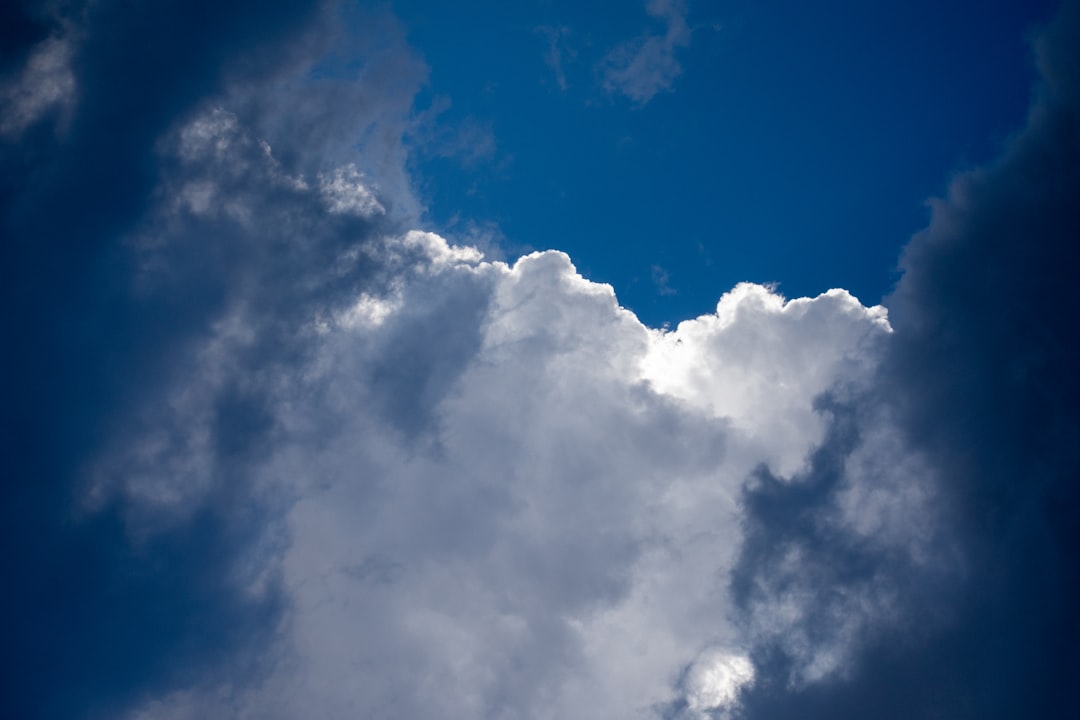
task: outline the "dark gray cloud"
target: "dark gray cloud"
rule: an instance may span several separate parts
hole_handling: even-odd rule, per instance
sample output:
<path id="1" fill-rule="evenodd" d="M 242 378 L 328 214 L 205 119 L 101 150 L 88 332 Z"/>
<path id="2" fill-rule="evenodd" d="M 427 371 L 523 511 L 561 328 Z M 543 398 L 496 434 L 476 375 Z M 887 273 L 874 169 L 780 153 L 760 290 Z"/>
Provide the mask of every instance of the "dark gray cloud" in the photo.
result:
<path id="1" fill-rule="evenodd" d="M 295 363 L 302 349 L 289 334 L 290 323 L 306 311 L 332 306 L 361 285 L 385 283 L 380 263 L 355 252 L 414 210 L 396 141 L 424 68 L 399 45 L 393 27 L 377 14 L 350 40 L 364 60 L 349 76 L 340 68 L 355 58 L 332 54 L 341 35 L 338 10 L 305 3 L 156 3 L 148 5 L 97 3 L 5 3 L 0 78 L 0 299 L 5 327 L 2 404 L 2 564 L 5 641 L 1 651 L 0 716 L 64 718 L 112 716 L 141 693 L 190 678 L 257 641 L 281 608 L 271 579 L 259 597 L 235 591 L 237 551 L 258 544 L 267 522 L 243 491 L 247 465 L 279 431 L 273 368 Z M 165 515 L 134 514 L 129 500 L 110 489 L 140 472 L 154 472 L 181 497 L 199 497 L 185 506 L 182 524 Z M 153 437 L 151 449 L 124 445 L 123 438 Z M 378 189 L 362 178 L 377 170 L 384 181 Z M 88 506 L 83 500 L 88 483 L 101 487 Z M 234 674 L 256 670 L 233 660 Z M 201 496 L 189 486 L 201 482 L 209 489 Z M 150 531 L 165 519 L 169 533 Z M 322 60 L 318 80 L 310 69 Z"/>
<path id="2" fill-rule="evenodd" d="M 902 258 L 903 277 L 887 303 L 894 329 L 873 393 L 831 406 L 832 427 L 808 474 L 783 484 L 766 472 L 745 498 L 750 526 L 735 586 L 749 627 L 776 618 L 778 591 L 798 600 L 796 622 L 757 635 L 758 684 L 746 697 L 743 715 L 750 718 L 887 717 L 1013 718 L 1023 715 L 1062 716 L 1072 713 L 1074 676 L 1080 661 L 1077 513 L 1080 509 L 1080 404 L 1076 375 L 1080 354 L 1072 282 L 1080 255 L 1080 6 L 1069 2 L 1035 45 L 1043 78 L 1027 124 L 992 165 L 956 175 L 946 198 L 933 201 L 930 227 L 913 238 Z M 873 407 L 895 426 L 904 456 L 917 459 L 905 484 L 932 494 L 929 512 L 908 515 L 912 519 L 936 517 L 937 539 L 927 547 L 932 559 L 875 541 L 834 522 L 859 447 L 882 419 L 866 416 Z M 828 653 L 852 621 L 860 627 L 834 672 L 813 683 L 803 683 L 805 653 Z M 884 473 L 870 484 L 895 497 Z M 923 536 L 916 523 L 906 534 Z"/>

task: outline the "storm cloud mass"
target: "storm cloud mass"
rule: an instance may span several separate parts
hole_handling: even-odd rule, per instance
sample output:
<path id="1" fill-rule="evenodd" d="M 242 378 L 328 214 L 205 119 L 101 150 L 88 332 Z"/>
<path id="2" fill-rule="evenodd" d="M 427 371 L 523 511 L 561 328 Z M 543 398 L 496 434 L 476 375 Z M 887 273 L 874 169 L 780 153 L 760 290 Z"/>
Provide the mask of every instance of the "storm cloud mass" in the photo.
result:
<path id="1" fill-rule="evenodd" d="M 387 8 L 187 2 L 135 7 L 106 2 L 14 5 L 3 10 L 0 61 L 0 291 L 4 316 L 0 611 L 5 619 L 0 715 L 15 718 L 804 718 L 1000 718 L 1066 715 L 1080 662 L 1076 522 L 1080 465 L 1076 325 L 1070 299 L 1080 231 L 1080 7 L 1068 3 L 1034 44 L 1041 75 L 1027 123 L 992 164 L 958 174 L 901 256 L 902 277 L 881 306 L 867 306 L 842 289 L 789 301 L 774 287 L 744 282 L 721 294 L 715 311 L 666 329 L 649 328 L 556 249 L 513 258 L 430 232 L 410 172 L 410 137 L 430 136 L 438 115 L 413 109 L 429 71 Z M 690 42 L 683 3 L 649 4 L 670 29 L 631 48 L 668 43 L 663 82 L 630 87 L 628 50 L 611 61 L 605 84 L 643 105 L 682 72 L 672 53 Z"/>

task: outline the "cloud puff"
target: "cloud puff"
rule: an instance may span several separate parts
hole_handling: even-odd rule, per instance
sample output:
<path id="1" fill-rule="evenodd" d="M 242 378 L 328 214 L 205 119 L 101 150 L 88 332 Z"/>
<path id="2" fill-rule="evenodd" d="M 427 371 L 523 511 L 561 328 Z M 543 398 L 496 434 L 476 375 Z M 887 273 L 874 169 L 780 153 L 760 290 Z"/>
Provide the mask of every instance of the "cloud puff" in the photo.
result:
<path id="1" fill-rule="evenodd" d="M 645 105 L 658 94 L 671 89 L 675 80 L 683 72 L 676 56 L 677 51 L 689 45 L 692 34 L 686 20 L 686 8 L 682 0 L 649 0 L 646 10 L 649 15 L 662 21 L 667 26 L 662 34 L 646 33 L 637 38 L 625 42 L 612 49 L 597 65 L 603 87 L 608 92 L 624 95 L 638 105 Z"/>
<path id="2" fill-rule="evenodd" d="M 690 667 L 686 681 L 687 691 L 687 709 L 694 712 L 701 713 L 704 718 L 709 711 L 728 708 L 735 703 L 739 691 L 745 686 L 754 683 L 754 669 L 749 660 L 742 656 L 725 654 L 714 650 L 706 653 Z"/>

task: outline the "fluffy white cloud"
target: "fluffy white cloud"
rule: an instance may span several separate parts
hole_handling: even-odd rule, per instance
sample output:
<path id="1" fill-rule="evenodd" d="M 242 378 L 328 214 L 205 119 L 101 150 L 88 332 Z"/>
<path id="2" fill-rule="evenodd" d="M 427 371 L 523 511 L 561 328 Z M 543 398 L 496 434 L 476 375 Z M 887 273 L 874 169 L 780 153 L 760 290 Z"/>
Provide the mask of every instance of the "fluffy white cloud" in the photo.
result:
<path id="1" fill-rule="evenodd" d="M 244 558 L 237 582 L 257 594 L 276 581 L 288 607 L 257 679 L 239 683 L 230 673 L 140 706 L 133 718 L 242 717 L 617 718 L 658 716 L 669 706 L 710 713 L 731 705 L 754 677 L 745 635 L 732 622 L 729 575 L 742 543 L 739 493 L 762 462 L 786 474 L 799 469 L 822 438 L 813 400 L 833 388 L 866 382 L 888 325 L 882 308 L 865 308 L 843 291 L 788 302 L 764 286 L 742 285 L 723 297 L 716 313 L 682 324 L 672 332 L 648 329 L 618 304 L 611 288 L 582 278 L 562 252 L 535 253 L 507 266 L 429 233 L 411 233 L 368 251 L 402 270 L 384 294 L 365 292 L 342 312 L 317 312 L 295 329 L 308 348 L 301 364 L 275 365 L 262 380 L 276 428 L 273 446 L 251 472 L 251 494 L 269 516 L 267 537 Z M 164 514 L 176 500 L 134 477 L 119 492 Z M 183 463 L 198 469 L 207 448 L 193 444 Z M 187 491 L 210 496 L 214 489 L 190 482 Z M 206 348 L 220 347 L 225 331 Z"/>
<path id="2" fill-rule="evenodd" d="M 798 471 L 809 447 L 821 442 L 825 422 L 806 399 L 839 383 L 860 383 L 872 370 L 876 355 L 873 347 L 889 329 L 884 307 L 865 308 L 845 290 L 831 290 L 817 298 L 788 301 L 761 285 L 741 284 L 721 298 L 715 314 L 684 322 L 673 333 L 653 332 L 653 345 L 646 359 L 644 375 L 658 392 L 678 398 L 711 415 L 730 418 L 736 430 L 741 431 L 758 459 L 769 464 L 777 475 L 790 475 Z"/>

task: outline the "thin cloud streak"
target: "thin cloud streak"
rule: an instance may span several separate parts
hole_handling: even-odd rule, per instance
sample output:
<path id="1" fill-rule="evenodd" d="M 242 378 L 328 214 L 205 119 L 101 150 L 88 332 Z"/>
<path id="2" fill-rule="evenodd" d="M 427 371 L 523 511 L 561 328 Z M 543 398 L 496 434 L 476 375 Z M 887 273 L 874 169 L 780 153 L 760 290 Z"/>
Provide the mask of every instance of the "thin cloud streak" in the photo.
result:
<path id="1" fill-rule="evenodd" d="M 565 91 L 569 88 L 569 82 L 567 78 L 567 65 L 576 59 L 577 53 L 570 45 L 568 41 L 571 34 L 570 28 L 563 26 L 543 26 L 536 29 L 537 33 L 547 40 L 547 49 L 544 55 L 544 62 L 553 73 L 556 85 L 560 90 Z"/>

